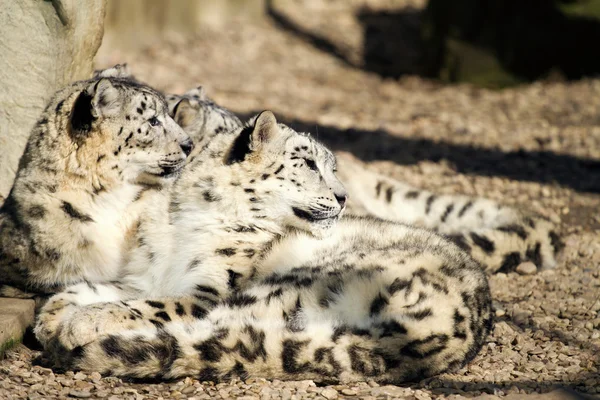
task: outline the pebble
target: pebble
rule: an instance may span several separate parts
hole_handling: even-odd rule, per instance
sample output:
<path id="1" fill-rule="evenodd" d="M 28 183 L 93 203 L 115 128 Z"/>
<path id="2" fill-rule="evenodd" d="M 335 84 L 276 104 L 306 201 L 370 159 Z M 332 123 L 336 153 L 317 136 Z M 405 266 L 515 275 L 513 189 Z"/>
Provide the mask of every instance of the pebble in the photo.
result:
<path id="1" fill-rule="evenodd" d="M 522 275 L 532 275 L 536 273 L 537 269 L 536 265 L 529 261 L 521 263 L 516 267 L 516 272 Z"/>
<path id="2" fill-rule="evenodd" d="M 69 390 L 69 396 L 79 398 L 88 398 L 92 396 L 92 395 L 90 392 L 86 391 L 75 390 L 71 390 L 70 392 Z"/>
<path id="3" fill-rule="evenodd" d="M 332 388 L 326 388 L 322 390 L 320 394 L 325 398 L 329 400 L 336 399 L 338 396 L 338 391 Z"/>

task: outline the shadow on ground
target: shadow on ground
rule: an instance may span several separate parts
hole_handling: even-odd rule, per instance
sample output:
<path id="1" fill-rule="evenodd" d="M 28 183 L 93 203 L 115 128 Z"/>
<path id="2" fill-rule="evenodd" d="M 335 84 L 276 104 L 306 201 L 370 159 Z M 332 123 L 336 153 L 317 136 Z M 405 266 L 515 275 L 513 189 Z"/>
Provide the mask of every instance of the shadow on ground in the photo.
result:
<path id="1" fill-rule="evenodd" d="M 547 184 L 556 184 L 574 189 L 579 192 L 600 193 L 600 160 L 581 158 L 569 155 L 558 154 L 548 151 L 528 151 L 522 150 L 510 152 L 467 145 L 438 142 L 427 139 L 406 138 L 392 135 L 382 130 L 368 131 L 353 129 L 340 129 L 329 126 L 323 126 L 316 123 L 290 119 L 281 116 L 281 121 L 299 132 L 318 132 L 318 139 L 333 150 L 350 152 L 365 162 L 374 161 L 392 161 L 400 165 L 411 165 L 423 160 L 435 162 L 446 160 L 451 163 L 457 172 L 465 174 L 474 174 L 482 176 L 498 176 L 520 181 L 537 182 Z M 242 115 L 242 119 L 247 118 L 259 112 Z"/>
<path id="2" fill-rule="evenodd" d="M 600 6 L 597 2 L 580 0 L 482 0 L 429 0 L 426 9 L 405 8 L 387 11 L 373 11 L 366 8 L 357 12 L 356 17 L 363 29 L 362 61 L 353 61 L 339 45 L 322 36 L 306 29 L 274 6 L 273 0 L 268 0 L 267 13 L 278 27 L 300 38 L 320 50 L 328 53 L 347 64 L 386 77 L 397 78 L 407 74 L 440 79 L 447 82 L 469 82 L 486 87 L 503 87 L 552 76 L 572 80 L 600 74 L 600 60 L 592 49 L 600 40 Z"/>
<path id="3" fill-rule="evenodd" d="M 591 371 L 578 375 L 574 380 L 572 379 L 541 381 L 518 380 L 518 377 L 513 380 L 500 382 L 481 382 L 469 383 L 469 391 L 476 390 L 490 394 L 495 394 L 499 391 L 506 392 L 515 388 L 526 390 L 531 390 L 532 387 L 538 387 L 540 393 L 545 393 L 559 389 L 570 389 L 564 393 L 565 397 L 559 397 L 567 400 L 571 399 L 573 400 L 591 398 L 590 396 L 580 396 L 577 392 L 585 393 L 586 381 L 598 379 L 598 372 Z M 541 327 L 529 320 L 524 322 L 516 320 L 507 315 L 501 318 L 496 318 L 495 322 L 504 321 L 516 329 L 522 331 L 530 330 L 534 334 L 539 331 L 551 341 L 559 341 L 566 345 L 574 346 L 591 355 L 595 368 L 600 368 L 600 360 L 598 356 L 600 349 L 595 345 L 575 339 L 561 331 L 556 329 L 548 330 Z M 465 383 L 445 378 L 434 377 L 418 383 L 424 385 L 437 380 L 438 389 L 430 389 L 435 393 L 448 395 L 453 394 L 466 394 L 458 388 Z M 509 304 L 504 304 L 505 309 Z M 569 390 L 577 391 L 576 393 Z M 592 398 L 599 398 L 595 396 Z"/>

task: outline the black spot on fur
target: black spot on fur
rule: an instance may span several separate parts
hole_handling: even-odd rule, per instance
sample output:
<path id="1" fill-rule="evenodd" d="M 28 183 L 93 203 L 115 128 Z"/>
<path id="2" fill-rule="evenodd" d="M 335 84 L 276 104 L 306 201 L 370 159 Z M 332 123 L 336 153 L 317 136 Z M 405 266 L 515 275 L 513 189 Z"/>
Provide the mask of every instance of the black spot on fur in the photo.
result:
<path id="1" fill-rule="evenodd" d="M 537 266 L 540 267 L 542 266 L 541 245 L 538 241 L 533 248 L 528 248 L 526 252 L 526 258 L 532 262 Z"/>
<path id="2" fill-rule="evenodd" d="M 381 356 L 374 354 L 371 350 L 355 345 L 351 345 L 348 349 L 348 353 L 350 360 L 352 370 L 365 376 L 376 376 L 382 374 L 385 370 L 385 362 Z"/>
<path id="3" fill-rule="evenodd" d="M 454 208 L 454 206 L 455 205 L 451 204 L 449 205 L 448 205 L 441 218 L 441 222 L 446 222 L 447 219 L 449 215 L 450 215 Z"/>
<path id="4" fill-rule="evenodd" d="M 379 181 L 376 186 L 375 188 L 376 192 L 376 197 L 378 198 L 380 194 L 382 188 L 383 182 Z"/>
<path id="5" fill-rule="evenodd" d="M 221 196 L 218 195 L 210 190 L 207 190 L 202 193 L 202 194 L 205 201 L 209 202 L 213 202 L 218 201 L 222 199 Z"/>
<path id="6" fill-rule="evenodd" d="M 460 210 L 458 214 L 458 216 L 459 218 L 463 216 L 466 212 L 467 210 L 473 206 L 473 202 L 472 201 L 468 201 Z"/>
<path id="7" fill-rule="evenodd" d="M 200 259 L 196 258 L 197 259 L 192 260 L 189 264 L 187 268 L 188 271 L 194 270 L 196 268 L 203 263 L 202 262 Z"/>
<path id="8" fill-rule="evenodd" d="M 28 214 L 32 219 L 40 219 L 44 217 L 46 212 L 45 208 L 43 206 L 39 205 L 34 205 L 29 209 Z"/>
<path id="9" fill-rule="evenodd" d="M 191 314 L 194 318 L 198 319 L 202 319 L 206 317 L 207 313 L 208 313 L 207 310 L 195 304 L 194 303 L 191 307 Z"/>
<path id="10" fill-rule="evenodd" d="M 550 230 L 549 235 L 549 236 L 554 255 L 556 255 L 563 249 L 565 245 L 564 244 L 556 232 Z"/>
<path id="11" fill-rule="evenodd" d="M 380 337 L 393 336 L 400 334 L 407 334 L 407 330 L 405 326 L 394 320 L 386 321 L 378 325 L 377 327 L 382 329 Z"/>
<path id="12" fill-rule="evenodd" d="M 202 360 L 209 362 L 218 362 L 221 358 L 225 350 L 217 338 L 211 338 L 199 344 L 193 346 L 198 351 Z"/>
<path id="13" fill-rule="evenodd" d="M 227 305 L 231 307 L 242 307 L 249 306 L 254 304 L 259 300 L 254 296 L 248 295 L 244 293 L 238 293 L 233 295 L 227 299 Z"/>
<path id="14" fill-rule="evenodd" d="M 167 312 L 163 311 L 159 311 L 154 314 L 154 316 L 163 320 L 167 322 L 171 321 L 171 319 Z"/>
<path id="15" fill-rule="evenodd" d="M 400 353 L 405 356 L 413 358 L 423 359 L 439 353 L 446 349 L 446 346 L 449 339 L 447 335 L 443 334 L 434 334 L 422 339 L 414 340 L 408 343 L 402 348 Z"/>
<path id="16" fill-rule="evenodd" d="M 249 375 L 247 371 L 245 369 L 243 365 L 243 364 L 238 361 L 237 360 L 234 366 L 234 367 L 223 376 L 223 380 L 228 381 L 226 380 L 230 380 L 234 378 L 239 378 L 243 380 L 247 379 Z"/>
<path id="17" fill-rule="evenodd" d="M 181 303 L 180 302 L 176 302 L 175 304 L 176 308 L 175 311 L 178 316 L 183 316 L 186 314 L 185 309 Z"/>
<path id="18" fill-rule="evenodd" d="M 306 362 L 301 364 L 297 361 L 298 356 L 304 346 L 305 347 L 308 343 L 308 341 L 300 341 L 289 339 L 285 339 L 282 345 L 282 350 L 281 354 L 282 360 L 282 364 L 283 368 L 286 373 L 295 374 L 306 372 L 308 372 L 310 368 L 310 363 Z"/>
<path id="19" fill-rule="evenodd" d="M 238 286 L 237 280 L 241 277 L 243 277 L 243 274 L 234 271 L 230 269 L 227 270 L 229 276 L 228 281 L 228 287 L 233 290 L 237 288 Z"/>
<path id="20" fill-rule="evenodd" d="M 491 254 L 495 251 L 495 247 L 494 243 L 485 237 L 477 234 L 471 231 L 470 235 L 471 239 L 472 239 L 473 243 L 483 250 L 486 254 Z"/>
<path id="21" fill-rule="evenodd" d="M 458 247 L 467 252 L 471 252 L 471 248 L 466 239 L 462 234 L 456 234 L 454 235 L 448 235 L 447 238 L 452 242 L 458 246 Z"/>
<path id="22" fill-rule="evenodd" d="M 513 272 L 520 263 L 521 259 L 519 252 L 512 252 L 505 255 L 501 265 L 497 272 L 506 273 Z"/>
<path id="23" fill-rule="evenodd" d="M 428 214 L 430 213 L 432 206 L 433 203 L 437 197 L 436 195 L 431 195 L 427 198 L 426 203 L 425 213 Z"/>
<path id="24" fill-rule="evenodd" d="M 383 308 L 389 304 L 389 303 L 388 299 L 384 297 L 380 292 L 374 299 L 371 304 L 370 309 L 370 316 L 372 317 L 379 314 L 383 309 Z"/>
<path id="25" fill-rule="evenodd" d="M 93 222 L 93 219 L 89 216 L 75 209 L 71 203 L 64 201 L 63 200 L 61 208 L 67 215 L 73 219 L 75 219 L 84 222 Z"/>
<path id="26" fill-rule="evenodd" d="M 268 305 L 273 298 L 281 297 L 283 294 L 283 290 L 282 288 L 278 288 L 278 289 L 274 291 L 269 293 L 266 298 L 267 303 Z"/>
<path id="27" fill-rule="evenodd" d="M 221 248 L 223 249 L 218 249 L 216 250 L 216 254 L 223 256 L 230 257 L 236 254 L 236 249 L 232 248 Z"/>
<path id="28" fill-rule="evenodd" d="M 146 300 L 146 304 L 154 308 L 160 309 L 164 309 L 165 308 L 165 304 L 163 302 L 148 300 Z"/>
<path id="29" fill-rule="evenodd" d="M 402 315 L 415 320 L 422 320 L 433 315 L 432 309 L 428 308 L 427 308 L 422 310 L 414 312 L 408 312 Z"/>
<path id="30" fill-rule="evenodd" d="M 388 187 L 386 191 L 386 200 L 389 204 L 391 201 L 393 196 L 394 190 L 392 187 Z"/>
<path id="31" fill-rule="evenodd" d="M 410 289 L 412 285 L 412 281 L 407 279 L 404 279 L 396 278 L 388 288 L 388 292 L 392 295 L 399 291 L 406 289 Z"/>
<path id="32" fill-rule="evenodd" d="M 502 226 L 497 228 L 498 230 L 503 232 L 515 234 L 524 240 L 528 237 L 528 235 L 524 228 L 520 225 L 516 224 L 512 224 L 510 225 Z"/>
<path id="33" fill-rule="evenodd" d="M 407 193 L 406 191 L 405 198 L 408 199 L 414 199 L 418 197 L 419 196 L 419 192 L 417 191 L 408 191 Z"/>
<path id="34" fill-rule="evenodd" d="M 197 379 L 201 382 L 207 381 L 210 382 L 215 382 L 219 380 L 218 377 L 218 371 L 216 368 L 210 367 L 206 367 L 200 371 L 197 377 Z"/>
<path id="35" fill-rule="evenodd" d="M 217 296 L 219 296 L 219 292 L 214 288 L 209 286 L 201 285 L 196 285 L 196 287 L 195 287 L 197 291 L 211 294 Z"/>
<path id="36" fill-rule="evenodd" d="M 245 127 L 241 132 L 235 140 L 232 146 L 226 159 L 226 164 L 229 165 L 240 162 L 244 161 L 246 157 L 251 151 L 250 146 L 251 140 L 251 136 L 254 129 L 253 127 Z"/>

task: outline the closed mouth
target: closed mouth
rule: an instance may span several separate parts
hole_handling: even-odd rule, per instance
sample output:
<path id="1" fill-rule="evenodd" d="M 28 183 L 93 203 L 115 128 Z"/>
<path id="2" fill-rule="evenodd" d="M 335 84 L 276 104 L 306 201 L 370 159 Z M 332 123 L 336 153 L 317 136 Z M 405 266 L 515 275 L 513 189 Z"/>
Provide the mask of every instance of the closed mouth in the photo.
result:
<path id="1" fill-rule="evenodd" d="M 332 219 L 338 217 L 339 213 L 333 215 L 328 213 L 318 212 L 309 212 L 295 207 L 291 207 L 294 213 L 298 218 L 305 220 L 309 222 L 317 222 Z"/>
<path id="2" fill-rule="evenodd" d="M 184 164 L 178 164 L 180 165 L 170 166 L 161 166 L 161 171 L 156 173 L 154 172 L 150 172 L 152 175 L 160 177 L 168 177 L 174 175 L 180 171 L 183 165 Z"/>

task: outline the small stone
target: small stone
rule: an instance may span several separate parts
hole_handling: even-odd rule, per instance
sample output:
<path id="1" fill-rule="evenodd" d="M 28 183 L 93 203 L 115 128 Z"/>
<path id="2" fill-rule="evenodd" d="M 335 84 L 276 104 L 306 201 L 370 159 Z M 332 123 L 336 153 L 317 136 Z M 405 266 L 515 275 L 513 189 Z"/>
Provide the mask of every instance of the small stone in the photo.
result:
<path id="1" fill-rule="evenodd" d="M 537 273 L 537 267 L 532 262 L 528 261 L 529 262 L 524 262 L 518 265 L 515 271 L 521 275 L 532 275 L 536 273 Z"/>
<path id="2" fill-rule="evenodd" d="M 69 396 L 79 398 L 87 398 L 91 397 L 91 393 L 87 391 L 73 390 L 72 389 L 69 393 Z"/>
<path id="3" fill-rule="evenodd" d="M 76 380 L 85 380 L 87 377 L 87 375 L 81 372 L 79 372 L 75 374 L 73 378 Z"/>
<path id="4" fill-rule="evenodd" d="M 327 399 L 330 400 L 335 399 L 338 397 L 338 393 L 335 389 L 331 388 L 326 388 L 321 391 L 321 395 Z"/>
<path id="5" fill-rule="evenodd" d="M 344 389 L 340 392 L 344 395 L 349 396 L 353 396 L 357 395 L 357 391 L 349 388 L 345 389 Z"/>
<path id="6" fill-rule="evenodd" d="M 183 388 L 181 391 L 182 394 L 190 394 L 194 392 L 195 392 L 196 388 L 193 386 L 190 386 Z"/>
<path id="7" fill-rule="evenodd" d="M 102 378 L 101 374 L 97 372 L 92 372 L 89 377 L 93 382 L 97 382 L 101 380 Z"/>
<path id="8" fill-rule="evenodd" d="M 501 317 L 505 315 L 506 313 L 506 311 L 502 309 L 497 309 L 495 312 L 496 317 Z"/>

